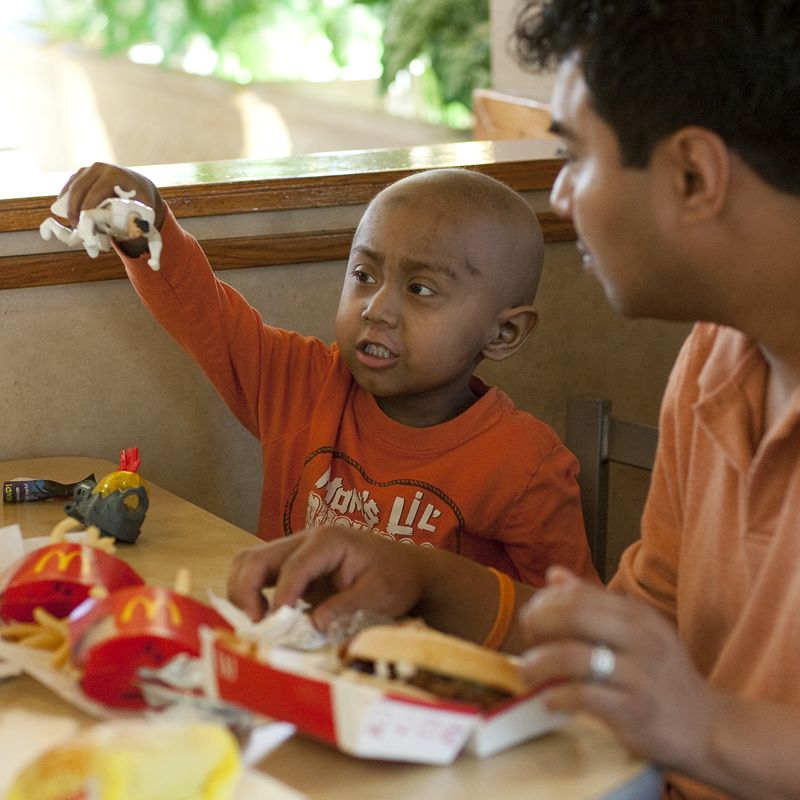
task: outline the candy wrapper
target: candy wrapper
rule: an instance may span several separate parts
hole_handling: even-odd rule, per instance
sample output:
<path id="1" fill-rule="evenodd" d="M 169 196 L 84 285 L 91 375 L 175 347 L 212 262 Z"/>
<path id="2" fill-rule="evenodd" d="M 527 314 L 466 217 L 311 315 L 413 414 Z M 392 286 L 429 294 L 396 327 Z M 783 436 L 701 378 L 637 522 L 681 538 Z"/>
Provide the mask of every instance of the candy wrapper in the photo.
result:
<path id="1" fill-rule="evenodd" d="M 47 479 L 19 478 L 4 482 L 2 486 L 3 503 L 27 502 L 61 498 L 71 498 L 76 487 L 86 481 L 95 481 L 95 475 L 91 474 L 82 480 L 71 484 L 65 484 Z"/>

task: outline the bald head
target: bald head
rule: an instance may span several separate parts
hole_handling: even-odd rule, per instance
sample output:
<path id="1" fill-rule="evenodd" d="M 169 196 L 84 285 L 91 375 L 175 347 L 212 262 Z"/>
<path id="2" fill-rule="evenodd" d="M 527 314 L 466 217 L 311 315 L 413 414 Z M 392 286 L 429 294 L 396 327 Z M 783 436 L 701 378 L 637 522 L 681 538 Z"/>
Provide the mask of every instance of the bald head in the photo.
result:
<path id="1" fill-rule="evenodd" d="M 499 293 L 498 301 L 507 305 L 530 304 L 535 298 L 543 262 L 543 240 L 539 223 L 526 201 L 516 192 L 501 182 L 479 172 L 463 169 L 446 168 L 429 170 L 412 175 L 389 186 L 374 198 L 369 206 L 411 203 L 429 208 L 432 214 L 446 214 L 459 220 L 465 240 L 474 239 L 472 268 L 492 279 Z"/>

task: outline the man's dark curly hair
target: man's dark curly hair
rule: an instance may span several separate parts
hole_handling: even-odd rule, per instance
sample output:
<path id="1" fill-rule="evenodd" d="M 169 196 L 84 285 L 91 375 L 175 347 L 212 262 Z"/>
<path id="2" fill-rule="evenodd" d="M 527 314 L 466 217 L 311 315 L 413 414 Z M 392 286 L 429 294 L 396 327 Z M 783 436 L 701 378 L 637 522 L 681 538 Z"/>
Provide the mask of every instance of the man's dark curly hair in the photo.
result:
<path id="1" fill-rule="evenodd" d="M 515 45 L 520 62 L 536 69 L 549 69 L 575 50 L 580 54 L 580 62 L 596 113 L 612 128 L 619 140 L 623 161 L 627 166 L 645 167 L 657 142 L 685 125 L 699 125 L 715 131 L 748 165 L 775 188 L 800 195 L 800 0 L 526 0 L 519 9 L 515 29 Z"/>

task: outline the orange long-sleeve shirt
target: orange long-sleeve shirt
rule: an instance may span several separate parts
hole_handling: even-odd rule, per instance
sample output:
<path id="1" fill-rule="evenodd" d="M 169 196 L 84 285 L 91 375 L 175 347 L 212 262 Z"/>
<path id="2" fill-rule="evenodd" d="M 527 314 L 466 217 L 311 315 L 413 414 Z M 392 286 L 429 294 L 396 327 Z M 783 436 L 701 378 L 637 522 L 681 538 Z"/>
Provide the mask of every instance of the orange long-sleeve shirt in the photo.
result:
<path id="1" fill-rule="evenodd" d="M 658 454 L 643 519 L 641 540 L 626 551 L 611 587 L 647 601 L 673 620 L 699 671 L 716 687 L 743 697 L 760 698 L 800 709 L 800 624 L 800 394 L 796 392 L 784 417 L 765 436 L 762 428 L 768 367 L 758 347 L 736 330 L 701 323 L 694 329 L 677 360 L 662 406 Z M 691 800 L 726 796 L 674 775 L 671 783 Z"/>
<path id="2" fill-rule="evenodd" d="M 436 427 L 412 428 L 393 421 L 380 410 L 374 397 L 361 389 L 343 363 L 337 346 L 264 324 L 261 316 L 235 290 L 216 279 L 199 245 L 168 213 L 162 228 L 161 270 L 155 273 L 141 260 L 123 259 L 134 286 L 151 313 L 198 362 L 235 415 L 262 444 L 264 474 L 258 533 L 264 540 L 286 535 L 310 525 L 341 524 L 363 529 L 405 543 L 450 549 L 538 586 L 548 565 L 558 563 L 596 580 L 584 532 L 576 480 L 577 461 L 547 425 L 515 407 L 507 395 L 475 378 L 471 387 L 479 399 L 461 415 Z"/>

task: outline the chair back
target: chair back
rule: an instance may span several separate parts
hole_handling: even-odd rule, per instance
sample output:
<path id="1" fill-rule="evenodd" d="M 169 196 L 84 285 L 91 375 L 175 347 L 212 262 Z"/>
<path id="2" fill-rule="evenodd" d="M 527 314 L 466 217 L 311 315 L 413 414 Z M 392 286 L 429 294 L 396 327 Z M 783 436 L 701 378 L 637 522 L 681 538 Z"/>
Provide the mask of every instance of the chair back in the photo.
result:
<path id="1" fill-rule="evenodd" d="M 568 400 L 565 443 L 578 459 L 580 467 L 578 480 L 586 532 L 594 565 L 602 580 L 606 581 L 606 566 L 609 466 L 613 462 L 651 471 L 654 463 L 658 434 L 657 426 L 612 417 L 611 401 L 605 398 L 585 395 Z"/>

